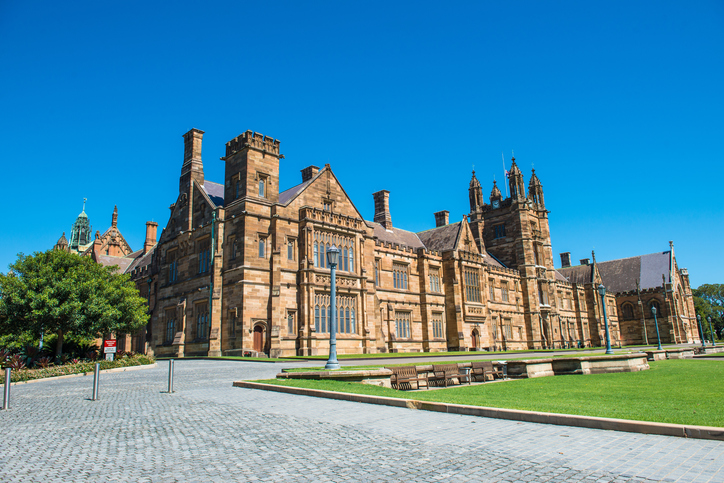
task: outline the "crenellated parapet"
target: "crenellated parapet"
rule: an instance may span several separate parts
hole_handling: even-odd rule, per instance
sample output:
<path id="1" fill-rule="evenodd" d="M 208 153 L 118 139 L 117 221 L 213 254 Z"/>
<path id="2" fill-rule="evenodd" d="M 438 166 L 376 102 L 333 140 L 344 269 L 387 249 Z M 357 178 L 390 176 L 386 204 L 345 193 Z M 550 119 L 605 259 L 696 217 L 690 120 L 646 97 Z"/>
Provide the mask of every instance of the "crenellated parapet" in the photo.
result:
<path id="1" fill-rule="evenodd" d="M 323 210 L 307 206 L 305 206 L 300 209 L 300 221 L 304 220 L 319 223 L 342 227 L 361 232 L 365 231 L 366 225 L 361 219 L 355 218 L 338 213 Z"/>
<path id="2" fill-rule="evenodd" d="M 226 143 L 226 158 L 246 148 L 251 148 L 262 152 L 266 154 L 270 154 L 278 157 L 280 154 L 280 141 L 271 137 L 268 137 L 256 132 L 252 132 L 250 129 Z"/>

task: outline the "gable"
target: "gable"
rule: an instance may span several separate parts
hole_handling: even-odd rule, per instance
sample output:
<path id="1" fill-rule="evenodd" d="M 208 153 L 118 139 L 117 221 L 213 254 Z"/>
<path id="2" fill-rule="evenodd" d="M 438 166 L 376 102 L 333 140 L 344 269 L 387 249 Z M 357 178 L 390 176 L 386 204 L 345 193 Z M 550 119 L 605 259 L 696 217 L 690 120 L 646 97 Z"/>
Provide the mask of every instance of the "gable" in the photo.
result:
<path id="1" fill-rule="evenodd" d="M 331 210 L 335 213 L 358 219 L 363 219 L 361 214 L 349 197 L 339 181 L 327 164 L 317 175 L 308 181 L 280 193 L 280 205 L 284 199 L 287 207 L 297 210 L 304 206 L 308 206 L 319 209 L 324 209 L 324 201 L 330 201 L 333 205 Z"/>

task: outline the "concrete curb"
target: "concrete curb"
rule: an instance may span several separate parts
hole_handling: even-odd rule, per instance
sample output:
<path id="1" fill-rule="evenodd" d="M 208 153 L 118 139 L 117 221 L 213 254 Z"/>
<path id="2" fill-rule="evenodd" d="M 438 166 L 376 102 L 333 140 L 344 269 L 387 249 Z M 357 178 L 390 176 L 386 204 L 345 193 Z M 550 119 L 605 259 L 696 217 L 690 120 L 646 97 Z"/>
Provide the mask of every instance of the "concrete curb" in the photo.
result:
<path id="1" fill-rule="evenodd" d="M 25 381 L 12 382 L 11 386 L 55 380 L 65 379 L 69 378 L 85 376 L 92 376 L 94 372 L 86 372 L 84 373 L 80 373 L 49 377 L 47 378 L 42 378 Z M 155 363 L 153 364 L 149 364 L 143 365 L 122 367 L 102 370 L 99 372 L 103 374 L 108 373 L 122 372 L 154 368 L 159 365 Z"/>
<path id="2" fill-rule="evenodd" d="M 528 422 L 569 426 L 637 433 L 724 441 L 724 428 L 663 423 L 573 415 L 487 407 L 463 405 L 366 395 L 283 386 L 246 381 L 237 381 L 232 384 L 236 387 L 273 391 L 292 394 L 398 407 L 473 416 Z"/>

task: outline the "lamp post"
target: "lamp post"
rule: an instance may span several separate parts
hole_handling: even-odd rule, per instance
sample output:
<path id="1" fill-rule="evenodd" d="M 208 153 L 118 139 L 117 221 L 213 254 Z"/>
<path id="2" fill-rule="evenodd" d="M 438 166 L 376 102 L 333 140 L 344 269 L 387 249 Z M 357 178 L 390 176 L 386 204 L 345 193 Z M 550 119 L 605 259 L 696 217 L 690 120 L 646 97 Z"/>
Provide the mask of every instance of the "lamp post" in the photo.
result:
<path id="1" fill-rule="evenodd" d="M 701 338 L 702 348 L 705 348 L 704 335 L 703 329 L 701 323 L 701 315 L 699 314 L 697 314 L 697 318 L 696 316 L 699 326 L 700 334 Z"/>
<path id="2" fill-rule="evenodd" d="M 330 268 L 331 280 L 331 296 L 330 305 L 332 316 L 330 322 L 330 342 L 329 357 L 324 369 L 339 369 L 340 367 L 337 359 L 336 342 L 337 317 L 336 306 L 336 268 L 340 251 L 336 246 L 332 246 L 327 252 L 327 261 Z"/>
<path id="3" fill-rule="evenodd" d="M 714 340 L 715 338 L 712 326 L 711 316 L 708 316 L 707 319 L 709 323 L 710 327 L 710 332 L 712 339 L 712 346 L 715 347 L 716 345 Z"/>
<path id="4" fill-rule="evenodd" d="M 614 354 L 614 353 L 611 347 L 610 340 L 609 330 L 607 318 L 606 309 L 605 299 L 606 289 L 603 284 L 599 284 L 598 291 L 601 297 L 605 328 L 606 348 L 605 354 Z"/>
<path id="5" fill-rule="evenodd" d="M 651 306 L 651 311 L 654 317 L 655 321 L 655 325 L 657 334 L 658 346 L 657 350 L 663 350 L 661 345 L 659 329 L 657 319 L 657 310 L 655 306 Z"/>

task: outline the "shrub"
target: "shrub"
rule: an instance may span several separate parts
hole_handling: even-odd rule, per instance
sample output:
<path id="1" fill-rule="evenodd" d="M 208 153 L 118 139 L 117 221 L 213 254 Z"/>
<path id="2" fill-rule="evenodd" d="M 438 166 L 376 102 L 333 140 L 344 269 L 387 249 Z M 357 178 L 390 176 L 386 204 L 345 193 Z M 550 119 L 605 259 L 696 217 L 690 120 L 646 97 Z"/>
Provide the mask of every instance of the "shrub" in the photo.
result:
<path id="1" fill-rule="evenodd" d="M 43 357 L 39 358 L 36 362 L 36 365 L 40 366 L 42 368 L 46 368 L 50 366 L 52 362 L 51 358 L 46 356 L 47 357 Z"/>
<path id="2" fill-rule="evenodd" d="M 21 355 L 16 354 L 10 357 L 7 361 L 5 367 L 10 368 L 14 370 L 21 370 L 26 368 L 26 365 L 24 359 Z"/>
<path id="3" fill-rule="evenodd" d="M 95 363 L 91 362 L 78 362 L 78 363 L 59 366 L 51 366 L 46 368 L 13 370 L 11 373 L 11 382 L 18 382 L 57 376 L 73 374 L 92 373 L 94 370 Z M 138 355 L 134 357 L 118 359 L 111 361 L 103 360 L 99 362 L 101 370 L 122 367 L 127 367 L 152 364 L 155 362 L 155 358 L 145 355 Z M 0 381 L 1 386 L 3 381 Z"/>

